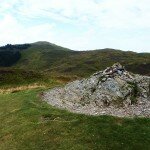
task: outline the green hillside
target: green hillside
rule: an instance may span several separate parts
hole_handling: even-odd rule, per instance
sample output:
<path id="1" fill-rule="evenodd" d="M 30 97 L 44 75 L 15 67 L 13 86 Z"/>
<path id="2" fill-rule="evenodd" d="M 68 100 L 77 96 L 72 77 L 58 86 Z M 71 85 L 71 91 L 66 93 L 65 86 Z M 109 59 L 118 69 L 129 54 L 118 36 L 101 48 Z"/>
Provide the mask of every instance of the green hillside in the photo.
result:
<path id="1" fill-rule="evenodd" d="M 43 85 L 48 86 L 53 84 L 57 85 L 58 81 L 47 74 L 44 73 L 44 74 L 40 72 L 33 71 L 29 71 L 18 69 L 1 68 L 0 71 L 0 89 L 6 89 L 18 87 L 23 86 L 33 85 L 34 84 L 39 85 Z"/>
<path id="2" fill-rule="evenodd" d="M 65 48 L 46 42 L 35 42 L 37 43 L 28 44 L 21 46 L 13 47 L 13 50 L 11 50 L 12 45 L 8 50 L 8 47 L 5 51 L 13 52 L 13 56 L 10 53 L 10 59 L 9 58 L 5 59 L 0 58 L 0 62 L 4 62 L 0 64 L 0 66 L 21 69 L 29 70 L 44 71 L 56 75 L 76 75 L 80 77 L 83 77 L 88 76 L 94 72 L 106 68 L 106 67 L 111 65 L 116 62 L 119 62 L 124 65 L 130 71 L 137 73 L 148 75 L 150 75 L 150 53 L 137 53 L 129 51 L 125 52 L 120 50 L 108 49 L 95 50 L 85 51 L 75 51 Z M 17 58 L 12 59 L 11 57 L 16 57 L 15 55 L 17 52 L 19 53 Z M 2 64 L 7 64 L 8 60 L 14 60 L 15 61 L 9 62 L 9 65 L 4 65 Z M 0 52 L 0 56 L 2 56 L 2 49 Z"/>
<path id="3" fill-rule="evenodd" d="M 55 63 L 51 69 L 49 71 L 58 73 L 56 72 L 67 74 L 75 74 L 79 76 L 88 76 L 93 73 L 97 71 L 105 69 L 107 66 L 111 66 L 113 64 L 117 62 L 119 62 L 125 66 L 128 70 L 133 72 L 136 73 L 150 75 L 150 53 L 148 54 L 140 54 L 132 52 L 125 52 L 118 50 L 109 49 L 105 49 L 103 50 L 87 51 L 77 52 L 76 54 L 70 55 L 66 58 L 64 58 Z"/>
<path id="4" fill-rule="evenodd" d="M 45 42 L 36 42 L 38 43 L 33 43 L 29 48 L 23 51 L 21 51 L 21 59 L 16 63 L 15 67 L 23 69 L 36 70 L 43 70 L 48 68 L 53 65 L 54 62 L 59 60 L 60 58 L 65 57 L 72 52 L 70 50 L 56 45 Z"/>

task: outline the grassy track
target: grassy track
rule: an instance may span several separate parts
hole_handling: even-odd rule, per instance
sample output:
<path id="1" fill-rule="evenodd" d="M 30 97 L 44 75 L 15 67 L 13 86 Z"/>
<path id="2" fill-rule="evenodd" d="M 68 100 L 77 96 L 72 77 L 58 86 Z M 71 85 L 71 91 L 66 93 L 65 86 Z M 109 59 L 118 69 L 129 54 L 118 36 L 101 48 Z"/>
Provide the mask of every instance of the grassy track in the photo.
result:
<path id="1" fill-rule="evenodd" d="M 37 89 L 27 90 L 15 93 L 7 94 L 0 94 L 0 150 L 56 150 L 60 149 L 69 150 L 121 150 L 146 150 L 150 149 L 150 119 L 142 118 L 126 119 L 107 116 L 99 116 L 95 117 L 76 114 L 70 113 L 64 110 L 59 110 L 52 107 L 47 104 L 40 99 L 39 94 L 44 89 Z"/>

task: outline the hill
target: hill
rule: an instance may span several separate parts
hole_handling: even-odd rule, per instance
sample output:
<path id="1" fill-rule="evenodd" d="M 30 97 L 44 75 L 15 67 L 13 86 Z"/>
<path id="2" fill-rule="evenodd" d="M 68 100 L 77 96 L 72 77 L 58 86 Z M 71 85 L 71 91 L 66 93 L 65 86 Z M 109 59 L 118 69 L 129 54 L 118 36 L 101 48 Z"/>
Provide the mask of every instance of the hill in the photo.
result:
<path id="1" fill-rule="evenodd" d="M 51 43 L 45 42 L 37 42 L 35 43 L 19 45 L 8 45 L 1 47 L 0 48 L 0 66 L 3 67 L 7 67 L 21 69 L 29 70 L 44 71 L 56 75 L 76 75 L 80 77 L 83 77 L 91 75 L 90 74 L 103 69 L 115 63 L 115 62 L 119 62 L 125 66 L 129 71 L 146 75 L 150 75 L 150 53 L 137 53 L 129 51 L 124 51 L 112 49 L 104 49 L 85 51 L 74 51 Z"/>

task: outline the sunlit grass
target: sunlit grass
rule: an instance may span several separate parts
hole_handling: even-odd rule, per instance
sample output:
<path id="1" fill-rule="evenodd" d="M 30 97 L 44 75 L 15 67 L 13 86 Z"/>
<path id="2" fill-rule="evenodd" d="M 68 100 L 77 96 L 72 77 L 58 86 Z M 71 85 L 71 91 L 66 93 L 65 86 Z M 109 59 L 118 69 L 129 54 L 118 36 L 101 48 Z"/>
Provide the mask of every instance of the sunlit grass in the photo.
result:
<path id="1" fill-rule="evenodd" d="M 0 150 L 16 150 L 20 149 L 33 150 L 37 150 L 41 149 L 46 150 L 52 149 L 56 149 L 89 150 L 93 149 L 98 150 L 106 150 L 111 149 L 118 150 L 122 149 L 124 150 L 128 149 L 135 150 L 148 150 L 150 147 L 150 119 L 146 118 L 136 118 L 130 119 L 124 118 L 120 118 L 108 116 L 89 116 L 71 113 L 64 110 L 60 110 L 50 106 L 40 98 L 40 94 L 43 90 L 43 88 L 37 88 L 39 89 L 26 90 L 15 93 L 4 94 L 0 94 Z"/>

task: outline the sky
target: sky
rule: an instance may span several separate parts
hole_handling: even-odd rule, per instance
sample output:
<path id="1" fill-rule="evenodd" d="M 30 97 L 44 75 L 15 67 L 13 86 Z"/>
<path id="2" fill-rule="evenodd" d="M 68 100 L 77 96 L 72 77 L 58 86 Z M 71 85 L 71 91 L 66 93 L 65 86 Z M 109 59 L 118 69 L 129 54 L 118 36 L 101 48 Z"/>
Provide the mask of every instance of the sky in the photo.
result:
<path id="1" fill-rule="evenodd" d="M 75 50 L 87 50 L 107 48 L 111 48 L 125 50 L 129 50 L 137 52 L 150 52 L 150 0 L 0 0 L 0 45 L 4 45 L 9 43 L 14 44 L 31 43 L 39 41 L 46 41 L 69 48 Z"/>

